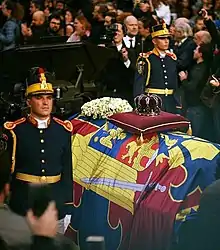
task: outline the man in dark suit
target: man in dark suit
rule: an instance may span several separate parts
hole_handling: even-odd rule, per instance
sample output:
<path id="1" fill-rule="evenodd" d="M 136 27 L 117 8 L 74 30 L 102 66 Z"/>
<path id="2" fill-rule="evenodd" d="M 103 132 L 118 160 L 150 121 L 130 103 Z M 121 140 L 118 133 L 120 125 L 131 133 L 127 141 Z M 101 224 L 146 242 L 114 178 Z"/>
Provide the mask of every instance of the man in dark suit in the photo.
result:
<path id="1" fill-rule="evenodd" d="M 153 50 L 140 56 L 137 61 L 137 70 L 135 75 L 134 90 L 134 97 L 144 93 L 155 94 L 159 95 L 162 99 L 163 104 L 162 109 L 165 111 L 172 113 L 176 113 L 178 111 L 176 109 L 179 104 L 177 102 L 174 95 L 178 85 L 177 70 L 177 63 L 175 54 L 168 51 L 167 50 L 169 46 L 169 32 L 166 27 L 165 23 L 163 23 L 152 27 L 152 31 L 151 35 L 153 40 L 154 46 Z"/>
<path id="2" fill-rule="evenodd" d="M 175 26 L 175 40 L 176 42 L 174 46 L 173 50 L 177 57 L 177 62 L 178 72 L 183 71 L 189 71 L 193 64 L 194 64 L 193 55 L 196 45 L 192 38 L 190 37 L 189 36 L 189 30 L 191 29 L 189 25 L 186 23 L 182 23 Z"/>
<path id="3" fill-rule="evenodd" d="M 135 69 L 135 58 L 131 57 L 135 55 L 130 52 L 126 48 L 123 43 L 123 36 L 124 36 L 122 24 L 117 23 L 118 30 L 115 35 L 113 44 L 108 47 L 116 51 L 116 57 L 110 60 L 104 69 L 102 79 L 104 86 L 106 86 L 106 91 L 103 93 L 106 95 L 122 98 L 128 100 L 132 105 L 133 101 L 132 88 Z"/>
<path id="4" fill-rule="evenodd" d="M 141 51 L 141 40 L 139 36 L 138 38 L 138 21 L 136 17 L 132 16 L 127 16 L 124 21 L 124 27 L 123 25 L 124 31 L 124 35 L 123 42 L 124 46 L 136 56 L 136 60 L 138 58 L 139 54 Z"/>
<path id="5" fill-rule="evenodd" d="M 52 199 L 56 201 L 57 207 L 59 211 L 60 227 L 60 232 L 64 232 L 64 218 L 67 213 L 67 204 L 71 205 L 73 201 L 72 180 L 72 165 L 71 138 L 72 124 L 68 121 L 63 121 L 51 116 L 53 101 L 53 90 L 51 82 L 52 76 L 40 68 L 34 68 L 30 70 L 30 75 L 27 80 L 28 84 L 26 91 L 27 103 L 30 108 L 30 115 L 13 122 L 6 122 L 4 125 L 9 138 L 9 150 L 12 158 L 12 166 L 11 170 L 13 176 L 11 186 L 10 208 L 16 213 L 25 216 L 28 206 L 29 183 L 38 184 L 46 183 L 50 185 L 52 190 Z"/>

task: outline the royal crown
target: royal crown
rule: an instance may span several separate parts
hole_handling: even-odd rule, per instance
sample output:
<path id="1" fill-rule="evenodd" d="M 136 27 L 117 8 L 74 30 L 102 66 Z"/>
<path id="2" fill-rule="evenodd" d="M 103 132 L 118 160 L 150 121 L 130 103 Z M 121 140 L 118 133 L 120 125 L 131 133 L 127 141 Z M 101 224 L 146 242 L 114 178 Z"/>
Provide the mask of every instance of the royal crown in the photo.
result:
<path id="1" fill-rule="evenodd" d="M 134 110 L 140 115 L 151 116 L 155 116 L 159 115 L 161 110 L 162 104 L 162 99 L 158 96 L 154 94 L 141 94 L 134 99 L 136 109 Z"/>

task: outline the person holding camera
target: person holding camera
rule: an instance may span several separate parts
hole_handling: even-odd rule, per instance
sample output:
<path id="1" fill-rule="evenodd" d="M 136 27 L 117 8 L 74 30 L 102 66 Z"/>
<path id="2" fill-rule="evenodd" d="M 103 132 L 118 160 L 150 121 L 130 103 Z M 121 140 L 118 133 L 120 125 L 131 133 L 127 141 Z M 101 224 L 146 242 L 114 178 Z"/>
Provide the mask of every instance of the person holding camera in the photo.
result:
<path id="1" fill-rule="evenodd" d="M 10 208 L 16 213 L 20 215 L 25 216 L 28 209 L 29 188 L 29 184 L 40 184 L 44 183 L 50 185 L 52 190 L 52 199 L 55 200 L 59 213 L 59 232 L 64 233 L 64 218 L 67 213 L 67 205 L 73 205 L 73 190 L 72 163 L 71 140 L 72 125 L 70 121 L 63 121 L 56 118 L 51 115 L 53 104 L 53 95 L 54 91 L 52 85 L 53 75 L 43 70 L 42 68 L 37 67 L 30 70 L 30 74 L 27 80 L 26 96 L 28 105 L 30 109 L 30 115 L 13 122 L 6 122 L 4 126 L 9 138 L 9 144 L 8 149 L 11 156 L 11 170 L 12 174 L 11 193 L 9 204 Z"/>
<path id="2" fill-rule="evenodd" d="M 134 55 L 124 46 L 123 40 L 124 34 L 122 24 L 116 22 L 117 30 L 113 39 L 113 43 L 107 47 L 113 49 L 116 53 L 116 57 L 111 59 L 106 66 L 104 70 L 101 78 L 104 86 L 105 86 L 104 95 L 112 96 L 127 99 L 131 104 L 133 103 L 132 88 L 132 83 L 133 85 L 132 79 L 134 78 L 135 66 L 135 60 Z"/>

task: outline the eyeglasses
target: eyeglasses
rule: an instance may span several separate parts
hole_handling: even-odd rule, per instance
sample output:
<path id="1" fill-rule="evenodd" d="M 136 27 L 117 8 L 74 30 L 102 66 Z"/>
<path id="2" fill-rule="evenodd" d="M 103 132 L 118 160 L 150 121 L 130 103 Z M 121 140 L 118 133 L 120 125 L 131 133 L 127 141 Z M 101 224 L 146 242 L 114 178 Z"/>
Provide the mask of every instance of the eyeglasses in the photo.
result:
<path id="1" fill-rule="evenodd" d="M 51 22 L 51 24 L 58 25 L 59 27 L 60 23 L 55 22 Z"/>

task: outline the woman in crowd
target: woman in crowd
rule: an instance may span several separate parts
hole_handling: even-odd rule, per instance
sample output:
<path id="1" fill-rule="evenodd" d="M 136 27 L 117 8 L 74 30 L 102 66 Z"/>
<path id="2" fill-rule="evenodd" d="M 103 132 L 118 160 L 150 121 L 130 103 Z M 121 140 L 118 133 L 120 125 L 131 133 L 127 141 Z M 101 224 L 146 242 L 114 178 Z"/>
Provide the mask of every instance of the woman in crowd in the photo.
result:
<path id="1" fill-rule="evenodd" d="M 68 42 L 78 42 L 83 40 L 87 40 L 87 39 L 90 35 L 91 30 L 91 26 L 90 24 L 84 16 L 77 16 L 74 21 L 74 25 L 73 23 L 74 28 L 74 32 L 67 41 Z"/>
<path id="2" fill-rule="evenodd" d="M 65 11 L 65 20 L 66 26 L 68 24 L 72 24 L 73 26 L 73 16 L 72 12 L 68 9 Z"/>
<path id="3" fill-rule="evenodd" d="M 10 0 L 7 0 L 2 3 L 1 7 L 3 15 L 7 18 L 7 20 L 3 26 L 3 27 L 0 33 L 0 51 L 2 50 L 3 51 L 8 50 L 14 48 L 19 43 L 20 35 L 20 20 L 22 20 L 24 13 L 22 6 L 19 4 Z"/>

